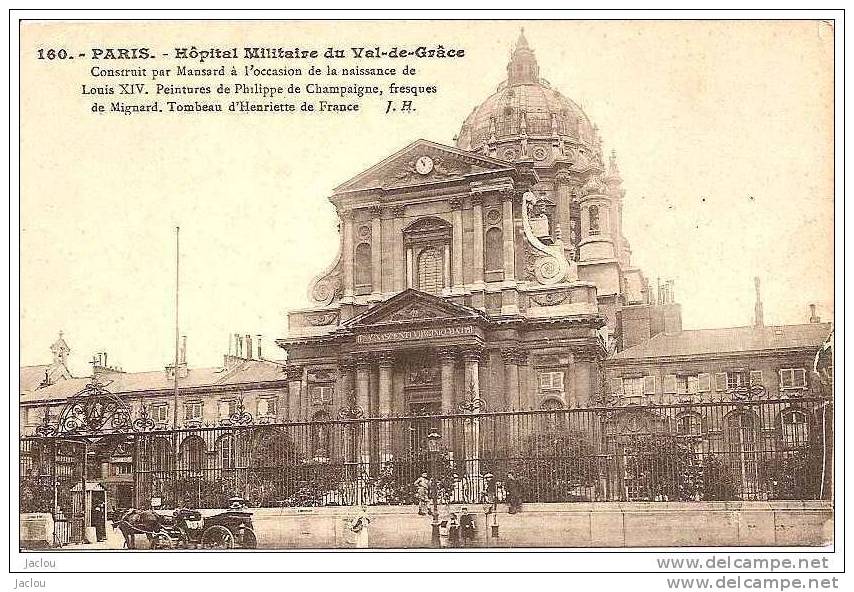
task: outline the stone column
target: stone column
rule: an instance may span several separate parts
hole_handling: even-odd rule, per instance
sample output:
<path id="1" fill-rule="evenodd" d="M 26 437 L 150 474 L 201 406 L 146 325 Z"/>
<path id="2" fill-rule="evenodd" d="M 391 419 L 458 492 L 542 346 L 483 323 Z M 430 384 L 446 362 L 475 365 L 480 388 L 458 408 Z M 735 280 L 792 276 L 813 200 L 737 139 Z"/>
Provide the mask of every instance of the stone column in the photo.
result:
<path id="1" fill-rule="evenodd" d="M 394 280 L 393 284 L 395 291 L 399 292 L 404 290 L 407 286 L 407 274 L 409 273 L 404 267 L 405 261 L 403 237 L 403 218 L 405 210 L 403 206 L 396 206 L 391 209 L 391 214 L 393 218 L 393 226 L 395 231 L 391 241 L 386 241 L 387 245 L 390 242 L 394 250 L 392 257 L 394 272 Z"/>
<path id="2" fill-rule="evenodd" d="M 373 295 L 378 296 L 383 292 L 382 279 L 382 253 L 383 247 L 381 223 L 381 208 L 378 206 L 374 206 L 369 209 L 372 216 L 371 248 L 372 260 L 372 291 Z"/>
<path id="3" fill-rule="evenodd" d="M 392 392 L 392 376 L 394 357 L 391 352 L 383 352 L 378 357 L 379 374 L 378 395 L 378 415 L 382 417 L 389 417 L 391 414 Z M 388 462 L 391 458 L 391 427 L 389 422 L 383 422 L 378 425 L 379 435 L 379 450 L 381 462 Z"/>
<path id="4" fill-rule="evenodd" d="M 514 192 L 511 190 L 502 191 L 501 197 L 503 202 L 502 229 L 504 248 L 503 258 L 504 262 L 504 281 L 510 281 L 516 279 L 515 270 L 515 237 L 513 211 L 513 200 Z"/>
<path id="5" fill-rule="evenodd" d="M 301 416 L 301 398 L 303 369 L 300 365 L 288 364 L 286 369 L 288 384 L 288 393 L 286 414 L 286 420 L 292 422 L 299 420 Z"/>
<path id="6" fill-rule="evenodd" d="M 483 356 L 483 352 L 479 349 L 471 349 L 463 351 L 463 356 L 465 368 L 465 381 L 464 392 L 462 396 L 462 402 L 468 402 L 472 400 L 478 400 L 482 397 L 480 393 L 479 366 Z"/>
<path id="7" fill-rule="evenodd" d="M 407 246 L 406 249 L 405 276 L 406 280 L 405 281 L 406 288 L 411 288 L 415 287 L 414 272 L 413 250 L 411 246 Z"/>
<path id="8" fill-rule="evenodd" d="M 451 278 L 450 245 L 446 243 L 443 248 L 443 290 L 449 290 L 452 282 Z"/>
<path id="9" fill-rule="evenodd" d="M 371 360 L 369 356 L 359 356 L 356 360 L 356 400 L 357 404 L 361 409 L 365 417 L 369 417 L 371 411 L 370 404 L 369 375 L 371 368 Z"/>
<path id="10" fill-rule="evenodd" d="M 453 292 L 460 292 L 461 288 L 464 283 L 463 276 L 463 234 L 462 213 L 461 209 L 462 205 L 462 200 L 456 197 L 449 200 L 453 215 L 452 253 L 453 263 L 453 267 L 449 285 L 453 287 Z"/>
<path id="11" fill-rule="evenodd" d="M 363 417 L 368 417 L 371 415 L 370 410 L 370 404 L 369 375 L 371 368 L 371 359 L 367 356 L 362 356 L 357 358 L 356 363 L 356 400 L 363 413 Z M 360 471 L 363 472 L 367 471 L 371 459 L 368 432 L 368 422 L 362 422 L 358 430 L 357 440 L 359 444 L 359 451 L 360 455 L 359 459 L 362 464 Z"/>
<path id="12" fill-rule="evenodd" d="M 343 251 L 342 255 L 343 273 L 343 297 L 352 299 L 354 295 L 353 253 L 353 212 L 348 210 L 341 213 L 341 218 L 343 225 Z"/>
<path id="13" fill-rule="evenodd" d="M 441 382 L 442 414 L 452 414 L 457 411 L 455 403 L 454 382 L 454 367 L 457 354 L 453 349 L 443 349 L 438 352 L 438 356 L 441 364 Z"/>
<path id="14" fill-rule="evenodd" d="M 465 368 L 465 388 L 462 405 L 462 410 L 467 413 L 475 414 L 485 410 L 481 404 L 480 392 L 479 369 L 483 354 L 480 349 L 475 348 L 463 351 L 463 356 Z M 470 476 L 481 475 L 479 460 L 481 451 L 480 424 L 480 418 L 475 417 L 465 421 L 464 436 L 464 447 L 462 452 L 466 461 L 466 474 Z M 471 490 L 474 494 L 476 499 L 480 498 L 482 483 L 478 480 L 470 481 Z"/>
<path id="15" fill-rule="evenodd" d="M 564 243 L 564 248 L 565 254 L 568 260 L 573 260 L 575 247 L 572 241 L 572 232 L 571 209 L 572 199 L 570 182 L 571 177 L 567 170 L 559 170 L 555 176 L 554 182 L 554 186 L 557 205 L 557 221 L 560 225 L 561 237 Z"/>
<path id="16" fill-rule="evenodd" d="M 593 351 L 583 350 L 573 353 L 574 362 L 572 367 L 573 371 L 573 382 L 574 400 L 576 404 L 583 405 L 589 405 L 591 401 L 597 393 L 597 382 L 599 375 L 598 361 L 597 357 Z"/>
<path id="17" fill-rule="evenodd" d="M 386 417 L 391 414 L 392 400 L 392 372 L 394 360 L 394 356 L 392 352 L 382 352 L 377 357 L 379 372 L 378 399 L 378 415 Z"/>
<path id="18" fill-rule="evenodd" d="M 504 382 L 505 404 L 507 409 L 515 411 L 522 409 L 522 403 L 520 399 L 519 376 L 518 361 L 519 363 L 519 354 L 518 350 L 512 349 L 502 351 L 502 357 L 504 364 Z"/>
<path id="19" fill-rule="evenodd" d="M 479 194 L 471 195 L 472 210 L 473 214 L 473 283 L 477 286 L 481 287 L 484 282 L 484 243 L 483 220 L 483 196 Z"/>

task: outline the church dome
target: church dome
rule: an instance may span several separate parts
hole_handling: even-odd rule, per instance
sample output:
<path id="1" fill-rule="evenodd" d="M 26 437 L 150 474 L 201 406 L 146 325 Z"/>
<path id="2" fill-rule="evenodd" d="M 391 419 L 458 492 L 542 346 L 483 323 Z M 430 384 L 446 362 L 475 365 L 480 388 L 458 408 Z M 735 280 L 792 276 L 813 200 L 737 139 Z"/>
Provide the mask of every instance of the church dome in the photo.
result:
<path id="1" fill-rule="evenodd" d="M 598 131 L 578 104 L 552 88 L 547 81 L 539 77 L 539 68 L 533 51 L 529 47 L 523 31 L 520 35 L 507 68 L 508 78 L 499 85 L 496 92 L 475 108 L 465 121 L 457 138 L 457 147 L 471 151 L 482 151 L 485 144 L 494 148 L 494 144 L 513 140 L 518 141 L 521 136 L 534 137 L 562 138 L 598 150 Z M 499 150 L 498 158 L 507 158 Z"/>

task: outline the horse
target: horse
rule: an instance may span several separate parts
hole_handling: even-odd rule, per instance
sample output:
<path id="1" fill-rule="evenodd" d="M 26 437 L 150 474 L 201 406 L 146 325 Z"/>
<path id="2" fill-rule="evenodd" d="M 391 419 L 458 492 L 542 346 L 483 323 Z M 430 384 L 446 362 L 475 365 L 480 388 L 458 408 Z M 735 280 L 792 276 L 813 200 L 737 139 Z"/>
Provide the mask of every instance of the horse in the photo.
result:
<path id="1" fill-rule="evenodd" d="M 142 510 L 131 508 L 123 513 L 119 518 L 112 521 L 113 528 L 118 530 L 122 533 L 124 540 L 124 544 L 123 548 L 131 549 L 135 549 L 135 540 L 134 535 L 140 533 L 145 534 L 148 539 L 150 547 L 154 547 L 154 538 L 155 534 L 160 528 L 164 518 L 152 510 Z"/>

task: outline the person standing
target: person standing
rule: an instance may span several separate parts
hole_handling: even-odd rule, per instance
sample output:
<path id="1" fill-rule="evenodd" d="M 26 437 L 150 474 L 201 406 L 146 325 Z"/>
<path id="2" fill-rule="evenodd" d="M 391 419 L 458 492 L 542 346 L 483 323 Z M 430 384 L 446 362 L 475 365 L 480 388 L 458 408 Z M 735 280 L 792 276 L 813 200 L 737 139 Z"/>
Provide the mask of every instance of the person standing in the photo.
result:
<path id="1" fill-rule="evenodd" d="M 497 486 L 496 481 L 492 473 L 488 473 L 484 475 L 485 495 L 485 502 L 490 505 L 494 505 L 497 500 Z"/>
<path id="2" fill-rule="evenodd" d="M 423 472 L 419 478 L 414 483 L 416 490 L 416 497 L 418 501 L 418 515 L 426 515 L 428 511 L 429 491 L 431 482 L 428 478 L 427 473 Z"/>
<path id="3" fill-rule="evenodd" d="M 461 542 L 463 547 L 473 546 L 474 543 L 476 527 L 474 514 L 470 514 L 467 509 L 468 508 L 463 507 L 459 518 Z"/>
<path id="4" fill-rule="evenodd" d="M 449 518 L 448 531 L 448 543 L 450 548 L 456 548 L 460 546 L 460 527 L 456 513 L 451 513 Z"/>
<path id="5" fill-rule="evenodd" d="M 521 505 L 521 485 L 513 471 L 509 471 L 506 477 L 504 486 L 506 491 L 508 504 L 508 513 L 513 514 L 517 513 L 520 509 Z"/>
<path id="6" fill-rule="evenodd" d="M 371 521 L 367 513 L 367 508 L 363 505 L 360 507 L 358 512 L 351 522 L 350 528 L 355 534 L 355 547 L 357 548 L 364 549 L 369 548 L 369 541 L 368 537 L 369 525 Z"/>

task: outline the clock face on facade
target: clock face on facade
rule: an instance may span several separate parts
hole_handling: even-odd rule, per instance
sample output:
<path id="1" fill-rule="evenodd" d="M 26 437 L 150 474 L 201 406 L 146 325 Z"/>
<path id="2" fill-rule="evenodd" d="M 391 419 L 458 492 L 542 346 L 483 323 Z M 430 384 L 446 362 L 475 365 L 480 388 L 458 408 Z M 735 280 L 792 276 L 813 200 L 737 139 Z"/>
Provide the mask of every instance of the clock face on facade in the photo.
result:
<path id="1" fill-rule="evenodd" d="M 432 159 L 427 155 L 419 157 L 416 161 L 415 166 L 416 171 L 420 174 L 425 175 L 430 173 L 433 169 L 434 164 Z"/>

